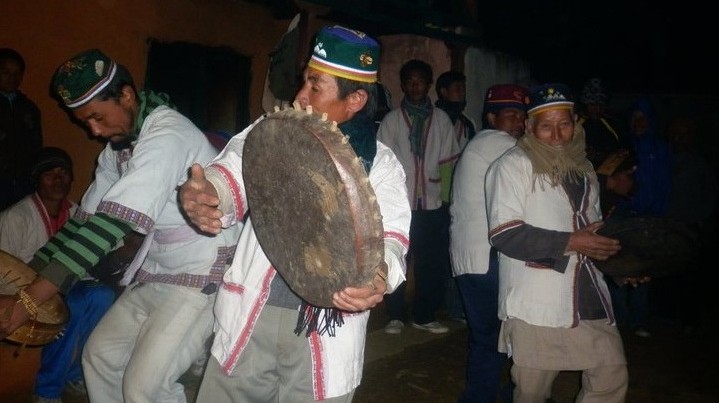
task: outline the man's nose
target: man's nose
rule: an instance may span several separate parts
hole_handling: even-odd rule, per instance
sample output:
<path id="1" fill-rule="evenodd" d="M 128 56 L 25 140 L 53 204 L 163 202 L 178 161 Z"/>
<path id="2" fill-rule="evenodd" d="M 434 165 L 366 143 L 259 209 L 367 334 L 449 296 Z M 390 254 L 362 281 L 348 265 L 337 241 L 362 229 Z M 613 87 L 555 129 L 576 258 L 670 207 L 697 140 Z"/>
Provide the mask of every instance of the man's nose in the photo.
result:
<path id="1" fill-rule="evenodd" d="M 90 129 L 92 135 L 97 137 L 101 136 L 101 132 L 100 127 L 97 123 L 93 122 L 88 122 L 88 125 Z"/>

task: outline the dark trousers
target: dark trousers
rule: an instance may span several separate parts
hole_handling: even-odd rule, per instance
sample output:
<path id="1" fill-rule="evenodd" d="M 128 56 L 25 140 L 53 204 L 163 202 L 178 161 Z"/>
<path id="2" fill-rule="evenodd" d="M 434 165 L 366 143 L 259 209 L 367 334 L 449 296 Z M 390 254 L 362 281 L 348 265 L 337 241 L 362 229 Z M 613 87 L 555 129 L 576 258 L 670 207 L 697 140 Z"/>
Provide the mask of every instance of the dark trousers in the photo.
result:
<path id="1" fill-rule="evenodd" d="M 464 303 L 466 318 L 469 329 L 469 347 L 465 388 L 458 402 L 489 403 L 496 402 L 500 387 L 501 374 L 507 358 L 505 354 L 498 352 L 498 340 L 501 322 L 498 318 L 498 261 L 493 249 L 488 272 L 484 274 L 466 274 L 455 277 Z"/>
<path id="2" fill-rule="evenodd" d="M 408 270 L 413 269 L 415 289 L 412 305 L 412 316 L 415 323 L 424 324 L 437 320 L 434 315 L 444 300 L 446 279 L 450 278 L 449 255 L 449 234 L 448 230 L 449 214 L 447 206 L 432 210 L 413 210 L 410 228 L 410 244 L 408 259 L 414 265 L 408 265 Z M 394 292 L 385 297 L 385 303 L 390 320 L 404 320 L 407 312 L 405 300 L 406 281 Z"/>
<path id="3" fill-rule="evenodd" d="M 607 281 L 609 289 L 616 320 L 618 325 L 627 325 L 631 328 L 643 327 L 648 325 L 649 305 L 649 290 L 651 283 L 640 284 L 636 287 L 628 284 L 619 285 L 609 277 Z"/>

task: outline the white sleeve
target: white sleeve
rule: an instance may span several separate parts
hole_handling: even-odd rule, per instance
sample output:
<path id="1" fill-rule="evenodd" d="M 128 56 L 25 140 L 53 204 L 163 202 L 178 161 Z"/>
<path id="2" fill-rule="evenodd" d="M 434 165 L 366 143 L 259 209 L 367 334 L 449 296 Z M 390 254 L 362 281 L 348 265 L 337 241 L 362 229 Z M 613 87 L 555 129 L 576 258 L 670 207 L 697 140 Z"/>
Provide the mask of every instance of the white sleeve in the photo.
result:
<path id="1" fill-rule="evenodd" d="M 405 174 L 401 164 L 392 151 L 383 144 L 378 142 L 378 148 L 369 177 L 377 198 L 382 218 L 384 230 L 385 258 L 388 267 L 387 286 L 387 293 L 393 292 L 406 278 L 406 255 L 409 245 L 409 232 L 411 216 L 411 211 L 408 200 L 405 179 Z"/>
<path id="2" fill-rule="evenodd" d="M 242 153 L 247 136 L 254 126 L 265 117 L 261 117 L 252 124 L 239 133 L 232 137 L 225 147 L 219 154 L 205 169 L 205 177 L 212 183 L 216 190 L 220 201 L 219 209 L 224 213 L 222 220 L 223 226 L 227 227 L 241 221 L 248 209 L 248 204 L 245 191 L 245 186 L 242 177 Z"/>

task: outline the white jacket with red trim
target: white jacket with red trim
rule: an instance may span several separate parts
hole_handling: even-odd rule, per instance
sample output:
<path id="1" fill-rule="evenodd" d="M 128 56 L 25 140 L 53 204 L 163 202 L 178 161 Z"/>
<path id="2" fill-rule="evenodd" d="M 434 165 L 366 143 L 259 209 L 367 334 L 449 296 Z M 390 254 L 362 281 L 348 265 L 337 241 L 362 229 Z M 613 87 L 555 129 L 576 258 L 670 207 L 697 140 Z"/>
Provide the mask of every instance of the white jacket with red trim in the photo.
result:
<path id="1" fill-rule="evenodd" d="M 223 283 L 218 292 L 215 308 L 216 322 L 212 353 L 227 374 L 231 373 L 247 345 L 257 319 L 269 295 L 271 281 L 277 273 L 259 245 L 250 217 L 244 225 L 232 264 L 225 274 Z M 369 314 L 367 310 L 352 314 L 345 314 L 343 326 L 336 328 L 336 336 L 311 334 L 307 339 L 312 352 L 315 400 L 345 395 L 358 386 L 362 375 L 366 329 Z M 375 192 L 380 209 L 384 228 L 385 260 L 388 267 L 387 292 L 393 292 L 405 279 L 406 266 L 405 257 L 409 244 L 408 237 L 411 213 L 408 203 L 404 172 L 400 163 L 389 148 L 378 142 L 377 151 L 369 176 L 370 182 Z M 258 121 L 232 138 L 224 150 L 205 171 L 206 177 L 215 185 L 221 198 L 232 197 L 233 213 L 223 217 L 224 224 L 229 225 L 241 221 L 247 210 L 247 201 L 242 176 L 242 152 L 246 136 Z"/>

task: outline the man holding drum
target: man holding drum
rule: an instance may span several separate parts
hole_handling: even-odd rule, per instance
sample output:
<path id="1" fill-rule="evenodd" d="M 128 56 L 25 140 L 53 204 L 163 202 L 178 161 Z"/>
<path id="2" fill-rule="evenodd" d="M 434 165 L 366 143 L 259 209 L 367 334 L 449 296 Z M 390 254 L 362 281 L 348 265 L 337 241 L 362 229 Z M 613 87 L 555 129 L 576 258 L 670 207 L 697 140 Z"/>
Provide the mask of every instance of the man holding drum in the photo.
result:
<path id="1" fill-rule="evenodd" d="M 385 255 L 366 283 L 348 286 L 331 294 L 332 307 L 311 306 L 275 268 L 263 250 L 272 245 L 259 245 L 257 217 L 250 211 L 244 225 L 234 260 L 221 285 L 215 310 L 217 325 L 212 354 L 198 395 L 197 402 L 277 401 L 281 402 L 314 401 L 349 402 L 361 380 L 366 330 L 370 309 L 383 300 L 383 294 L 393 291 L 404 280 L 405 262 L 411 213 L 407 199 L 404 170 L 391 150 L 375 140 L 375 127 L 373 121 L 379 50 L 379 44 L 364 33 L 337 26 L 323 28 L 317 35 L 311 58 L 303 75 L 304 83 L 295 99 L 299 107 L 326 115 L 328 120 L 335 121 L 363 165 L 379 206 L 383 229 L 378 236 Z M 199 165 L 193 165 L 191 179 L 182 186 L 180 194 L 183 207 L 192 221 L 203 231 L 216 234 L 223 226 L 242 221 L 248 212 L 247 177 L 243 177 L 243 150 L 247 151 L 247 138 L 268 116 L 232 138 L 218 158 L 203 170 Z M 295 188 L 298 195 L 292 204 L 307 196 L 296 183 L 280 183 L 282 187 Z M 353 228 L 348 228 L 346 233 L 333 234 L 338 239 L 345 238 Z M 321 226 L 322 222 L 306 222 L 307 227 Z M 308 239 L 299 236 L 293 241 L 304 244 Z M 315 322 L 306 315 L 318 318 Z"/>

